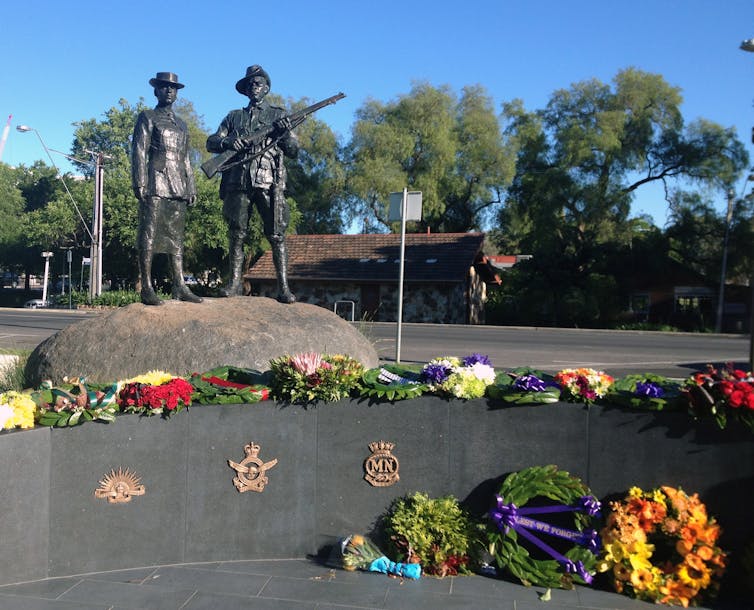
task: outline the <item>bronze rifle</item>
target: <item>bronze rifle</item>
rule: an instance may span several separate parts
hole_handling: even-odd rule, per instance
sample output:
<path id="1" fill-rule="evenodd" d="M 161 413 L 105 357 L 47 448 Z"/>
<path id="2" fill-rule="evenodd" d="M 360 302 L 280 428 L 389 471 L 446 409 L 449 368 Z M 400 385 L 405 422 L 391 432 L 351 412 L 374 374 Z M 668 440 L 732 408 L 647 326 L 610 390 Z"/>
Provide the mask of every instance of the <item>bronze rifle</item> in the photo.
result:
<path id="1" fill-rule="evenodd" d="M 264 146 L 261 150 L 249 151 L 267 140 L 276 129 L 272 124 L 257 131 L 249 137 L 244 139 L 247 144 L 247 148 L 241 151 L 227 150 L 215 156 L 201 164 L 201 168 L 208 178 L 213 177 L 216 173 L 224 171 L 234 166 L 247 162 L 253 158 L 261 155 L 272 148 L 285 133 L 280 134 Z M 287 115 L 293 129 L 302 123 L 307 117 L 323 107 L 333 104 L 346 96 L 341 92 L 296 112 Z"/>

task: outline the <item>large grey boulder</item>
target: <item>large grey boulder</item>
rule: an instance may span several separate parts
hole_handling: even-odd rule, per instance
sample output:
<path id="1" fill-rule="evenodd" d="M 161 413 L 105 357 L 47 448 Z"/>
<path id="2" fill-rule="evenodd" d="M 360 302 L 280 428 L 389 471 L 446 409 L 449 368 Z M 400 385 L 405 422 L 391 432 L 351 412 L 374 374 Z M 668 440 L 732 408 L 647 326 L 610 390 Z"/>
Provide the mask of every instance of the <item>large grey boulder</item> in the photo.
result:
<path id="1" fill-rule="evenodd" d="M 35 386 L 47 378 L 58 384 L 64 376 L 84 376 L 91 382 L 109 382 L 125 379 L 153 370 L 161 370 L 180 375 L 202 372 L 218 366 L 229 365 L 263 371 L 268 370 L 270 358 L 310 351 L 329 354 L 348 354 L 370 369 L 378 364 L 378 354 L 368 339 L 350 324 L 329 310 L 305 303 L 283 304 L 265 297 L 233 297 L 220 299 L 206 299 L 199 305 L 170 300 L 161 306 L 130 305 L 70 325 L 38 345 L 29 358 L 26 368 L 27 380 Z"/>

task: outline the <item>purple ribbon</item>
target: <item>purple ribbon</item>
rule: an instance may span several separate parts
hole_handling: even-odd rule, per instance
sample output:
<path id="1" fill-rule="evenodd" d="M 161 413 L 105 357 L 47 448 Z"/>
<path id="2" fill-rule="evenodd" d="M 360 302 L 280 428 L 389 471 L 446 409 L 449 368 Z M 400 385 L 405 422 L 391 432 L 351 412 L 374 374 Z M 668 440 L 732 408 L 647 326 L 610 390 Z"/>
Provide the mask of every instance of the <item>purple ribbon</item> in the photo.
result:
<path id="1" fill-rule="evenodd" d="M 601 503 L 593 496 L 582 496 L 579 501 L 579 505 L 582 512 L 586 513 L 589 517 L 596 517 L 600 515 L 601 507 Z"/>
<path id="2" fill-rule="evenodd" d="M 539 520 L 530 518 L 525 515 L 571 512 L 582 512 L 592 516 L 599 514 L 601 504 L 593 496 L 583 496 L 575 506 L 562 505 L 538 507 L 518 508 L 512 503 L 505 504 L 503 497 L 496 495 L 496 505 L 489 513 L 490 518 L 497 527 L 506 534 L 512 529 L 521 535 L 561 564 L 567 572 L 579 575 L 587 583 L 592 583 L 592 577 L 586 570 L 582 562 L 574 562 L 557 551 L 536 536 L 529 530 L 533 530 L 571 541 L 585 547 L 595 555 L 599 552 L 600 540 L 597 533 L 593 528 L 582 532 L 554 526 Z"/>
<path id="3" fill-rule="evenodd" d="M 518 521 L 518 510 L 514 503 L 506 504 L 503 503 L 503 499 L 499 494 L 496 498 L 497 506 L 490 511 L 490 517 L 500 530 L 507 534 L 511 527 L 515 529 L 515 527 Z"/>

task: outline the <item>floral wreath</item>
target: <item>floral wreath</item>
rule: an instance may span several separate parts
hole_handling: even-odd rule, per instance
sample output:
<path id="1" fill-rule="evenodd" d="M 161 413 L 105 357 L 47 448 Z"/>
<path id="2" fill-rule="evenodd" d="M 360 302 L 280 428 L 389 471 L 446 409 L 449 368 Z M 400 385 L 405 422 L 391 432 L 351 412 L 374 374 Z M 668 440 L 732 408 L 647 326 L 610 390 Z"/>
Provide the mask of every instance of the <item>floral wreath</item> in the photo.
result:
<path id="1" fill-rule="evenodd" d="M 564 369 L 555 374 L 555 380 L 563 389 L 563 397 L 570 402 L 582 402 L 588 405 L 605 396 L 614 381 L 613 377 L 601 371 L 584 367 L 575 369 Z"/>
<path id="2" fill-rule="evenodd" d="M 415 398 L 428 391 L 428 386 L 420 381 L 420 374 L 409 367 L 398 365 L 386 364 L 380 367 L 369 369 L 363 373 L 361 395 L 376 399 L 386 399 L 392 402 L 400 400 Z"/>
<path id="3" fill-rule="evenodd" d="M 346 398 L 359 389 L 364 368 L 362 364 L 350 356 L 342 354 L 322 354 L 315 352 L 304 352 L 292 356 L 286 355 L 270 360 L 271 382 L 272 395 L 275 399 L 291 403 L 304 404 L 318 401 L 331 402 Z"/>
<path id="4" fill-rule="evenodd" d="M 427 386 L 429 391 L 448 396 L 464 399 L 480 398 L 484 396 L 488 387 L 495 383 L 496 374 L 488 356 L 478 353 L 474 353 L 461 359 L 453 356 L 444 356 L 430 360 L 422 369 L 420 378 Z"/>
<path id="5" fill-rule="evenodd" d="M 488 549 L 500 568 L 519 579 L 523 584 L 568 589 L 572 589 L 574 583 L 591 584 L 600 546 L 598 534 L 592 526 L 594 518 L 599 515 L 600 504 L 579 479 L 553 465 L 531 467 L 509 475 L 504 481 L 496 498 L 496 505 L 489 513 L 490 521 L 487 528 Z M 550 513 L 572 514 L 574 529 L 555 526 L 530 516 Z M 574 543 L 563 554 L 540 538 L 539 533 Z M 559 503 L 555 505 L 525 507 L 533 498 L 547 498 Z M 549 555 L 551 559 L 535 559 L 528 550 L 535 547 Z"/>
<path id="6" fill-rule="evenodd" d="M 705 505 L 700 501 L 697 494 L 690 496 L 680 489 L 664 486 L 647 492 L 637 487 L 632 488 L 622 502 L 611 502 L 611 512 L 601 533 L 604 548 L 598 568 L 602 572 L 612 571 L 612 585 L 617 592 L 646 601 L 687 607 L 696 604 L 703 598 L 711 598 L 716 595 L 726 563 L 725 554 L 716 544 L 721 531 L 716 521 L 708 516 Z"/>
<path id="7" fill-rule="evenodd" d="M 487 394 L 492 398 L 516 405 L 539 405 L 559 402 L 561 395 L 561 389 L 552 376 L 538 370 L 527 367 L 519 367 L 508 372 L 497 375 L 495 384 L 490 386 L 487 390 Z"/>
<path id="8" fill-rule="evenodd" d="M 120 383 L 120 389 L 117 395 L 117 401 L 121 411 L 140 414 L 145 416 L 158 415 L 168 417 L 173 413 L 179 411 L 185 407 L 190 406 L 193 389 L 190 383 L 181 377 L 177 377 L 167 372 L 154 370 Z"/>
<path id="9" fill-rule="evenodd" d="M 606 399 L 612 403 L 631 408 L 645 410 L 678 410 L 685 406 L 681 389 L 681 384 L 668 378 L 650 373 L 628 375 L 616 380 L 607 392 Z"/>

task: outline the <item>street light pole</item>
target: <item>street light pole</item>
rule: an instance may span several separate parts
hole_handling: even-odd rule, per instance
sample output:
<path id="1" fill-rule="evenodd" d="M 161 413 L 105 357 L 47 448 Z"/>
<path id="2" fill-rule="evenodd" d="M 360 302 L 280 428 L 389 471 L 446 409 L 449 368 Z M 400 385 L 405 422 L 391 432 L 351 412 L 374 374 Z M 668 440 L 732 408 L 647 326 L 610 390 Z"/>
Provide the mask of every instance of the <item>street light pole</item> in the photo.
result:
<path id="1" fill-rule="evenodd" d="M 45 251 L 41 253 L 45 261 L 45 265 L 43 279 L 43 292 L 42 299 L 45 307 L 47 304 L 48 281 L 49 275 L 49 260 L 53 255 L 53 253 L 49 251 Z"/>
<path id="2" fill-rule="evenodd" d="M 728 244 L 734 204 L 735 200 L 735 192 L 733 188 L 729 188 L 727 192 L 727 207 L 722 256 L 720 283 L 718 297 L 716 321 L 715 332 L 718 333 L 722 332 L 722 324 L 724 305 L 725 281 L 726 283 L 727 267 Z"/>
<path id="3" fill-rule="evenodd" d="M 94 193 L 92 224 L 92 233 L 93 237 L 90 252 L 90 285 L 89 294 L 92 299 L 102 293 L 102 245 L 103 181 L 103 162 L 104 156 L 102 152 L 92 153 L 95 158 Z"/>
<path id="4" fill-rule="evenodd" d="M 749 332 L 750 336 L 749 351 L 749 369 L 750 371 L 754 370 L 754 268 L 752 268 L 750 276 L 750 285 L 751 295 L 749 309 Z M 754 38 L 750 38 L 742 41 L 739 46 L 740 49 L 747 52 L 754 52 Z M 754 129 L 752 135 L 752 142 L 754 142 Z"/>

